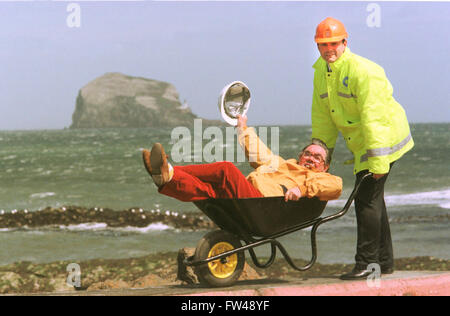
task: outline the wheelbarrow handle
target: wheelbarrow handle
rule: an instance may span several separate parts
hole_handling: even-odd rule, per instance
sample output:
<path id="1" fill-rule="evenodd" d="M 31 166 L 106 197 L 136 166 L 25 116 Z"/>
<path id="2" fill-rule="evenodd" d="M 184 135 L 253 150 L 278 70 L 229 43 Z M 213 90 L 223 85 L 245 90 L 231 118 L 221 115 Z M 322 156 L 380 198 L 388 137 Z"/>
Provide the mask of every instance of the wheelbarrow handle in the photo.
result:
<path id="1" fill-rule="evenodd" d="M 318 219 L 312 227 L 311 232 L 311 242 L 312 256 L 310 262 L 306 265 L 302 267 L 297 267 L 289 256 L 287 252 L 281 244 L 277 245 L 285 258 L 290 265 L 296 270 L 303 271 L 310 269 L 316 261 L 317 257 L 316 232 L 319 226 L 324 223 L 340 217 L 346 214 L 356 196 L 363 181 L 369 177 L 372 177 L 373 174 L 369 172 L 361 177 L 356 183 L 354 188 L 347 201 L 343 209 L 337 213 L 327 217 Z"/>
<path id="2" fill-rule="evenodd" d="M 349 197 L 343 208 L 343 209 L 336 213 L 327 217 L 323 218 L 320 223 L 321 224 L 328 221 L 333 220 L 342 216 L 345 215 L 353 202 L 358 192 L 361 185 L 364 180 L 373 176 L 373 173 L 369 172 L 368 173 L 363 175 L 356 183 L 354 188 Z"/>

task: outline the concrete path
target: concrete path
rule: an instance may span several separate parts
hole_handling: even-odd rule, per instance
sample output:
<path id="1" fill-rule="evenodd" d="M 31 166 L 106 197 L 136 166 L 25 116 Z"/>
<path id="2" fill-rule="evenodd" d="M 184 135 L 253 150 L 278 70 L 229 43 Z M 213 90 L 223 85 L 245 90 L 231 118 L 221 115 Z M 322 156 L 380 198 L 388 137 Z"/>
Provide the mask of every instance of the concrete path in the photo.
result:
<path id="1" fill-rule="evenodd" d="M 360 295 L 367 296 L 402 296 L 406 295 L 415 296 L 450 296 L 450 272 L 403 271 L 397 271 L 393 274 L 382 276 L 378 284 L 376 279 L 357 281 L 343 281 L 335 277 L 325 277 L 302 279 L 266 279 L 247 281 L 238 281 L 235 286 L 224 288 L 207 288 L 196 286 L 170 285 L 139 289 L 132 289 L 112 290 L 47 293 L 47 295 L 105 296 L 113 295 L 118 296 L 240 296 L 356 296 Z"/>

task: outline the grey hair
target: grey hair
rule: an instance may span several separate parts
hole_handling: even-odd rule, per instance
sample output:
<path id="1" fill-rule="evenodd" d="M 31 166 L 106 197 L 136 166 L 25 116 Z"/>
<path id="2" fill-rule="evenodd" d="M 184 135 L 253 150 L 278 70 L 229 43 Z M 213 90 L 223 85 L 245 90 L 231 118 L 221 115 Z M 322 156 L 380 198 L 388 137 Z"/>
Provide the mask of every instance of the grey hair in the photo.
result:
<path id="1" fill-rule="evenodd" d="M 323 148 L 325 151 L 326 152 L 325 165 L 329 166 L 330 165 L 332 156 L 333 148 L 330 149 L 322 140 L 315 138 L 313 138 L 311 142 L 311 143 L 304 147 L 300 153 L 299 152 L 299 156 L 303 155 L 304 151 L 310 146 L 313 145 L 317 145 Z"/>

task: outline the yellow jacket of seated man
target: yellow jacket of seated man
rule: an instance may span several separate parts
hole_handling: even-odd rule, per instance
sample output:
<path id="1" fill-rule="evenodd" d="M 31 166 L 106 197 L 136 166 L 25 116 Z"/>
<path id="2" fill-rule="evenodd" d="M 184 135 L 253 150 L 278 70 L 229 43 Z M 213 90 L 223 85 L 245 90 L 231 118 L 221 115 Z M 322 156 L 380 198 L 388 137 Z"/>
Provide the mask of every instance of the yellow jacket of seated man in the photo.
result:
<path id="1" fill-rule="evenodd" d="M 283 186 L 288 190 L 295 187 L 299 187 L 301 192 L 302 197 L 317 197 L 321 200 L 330 200 L 337 199 L 340 195 L 342 191 L 342 179 L 338 177 L 325 172 L 316 172 L 299 165 L 296 159 L 290 159 L 286 160 L 281 157 L 274 154 L 257 136 L 253 128 L 246 128 L 244 129 L 238 129 L 238 138 L 240 145 L 244 148 L 246 156 L 250 163 L 255 170 L 248 175 L 247 180 L 262 193 L 265 197 L 284 196 Z"/>

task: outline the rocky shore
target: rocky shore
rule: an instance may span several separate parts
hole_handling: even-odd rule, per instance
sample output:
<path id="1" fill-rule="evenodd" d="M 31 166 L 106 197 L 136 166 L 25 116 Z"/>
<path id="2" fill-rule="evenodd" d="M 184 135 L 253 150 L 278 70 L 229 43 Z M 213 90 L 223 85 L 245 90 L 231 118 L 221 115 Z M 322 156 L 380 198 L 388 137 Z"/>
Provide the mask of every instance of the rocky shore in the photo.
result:
<path id="1" fill-rule="evenodd" d="M 179 229 L 188 229 L 193 230 L 214 228 L 215 224 L 205 216 L 200 213 L 190 214 L 181 214 L 172 211 L 152 210 L 146 210 L 137 207 L 119 211 L 106 208 L 89 208 L 74 206 L 55 207 L 48 207 L 42 210 L 31 212 L 27 210 L 14 210 L 8 213 L 0 212 L 0 228 L 12 228 L 35 227 L 58 225 L 74 225 L 84 223 L 105 223 L 110 227 L 145 227 L 153 223 L 161 223 Z"/>
<path id="2" fill-rule="evenodd" d="M 81 275 L 81 285 L 78 290 L 66 283 L 68 276 L 67 267 L 71 262 L 60 261 L 51 263 L 39 264 L 28 262 L 20 262 L 0 267 L 0 294 L 6 294 L 83 291 L 130 288 L 141 288 L 165 285 L 177 285 L 194 286 L 178 279 L 177 252 L 172 252 L 147 255 L 141 258 L 119 259 L 112 259 L 108 260 L 100 259 L 79 262 Z M 266 269 L 251 268 L 252 264 L 248 261 L 250 268 L 245 279 L 280 279 L 292 277 L 307 279 L 313 277 L 336 276 L 351 270 L 354 265 L 348 264 L 324 264 L 316 263 L 309 271 L 299 272 L 294 270 L 282 259 L 277 259 L 271 267 Z M 411 258 L 400 258 L 395 261 L 395 270 L 410 271 L 449 271 L 450 261 L 431 257 L 415 257 Z M 293 260 L 300 265 L 307 263 L 302 260 Z"/>
<path id="3" fill-rule="evenodd" d="M 29 262 L 19 262 L 0 267 L 0 294 L 86 291 L 106 289 L 137 288 L 166 285 L 178 285 L 195 286 L 185 278 L 181 277 L 178 270 L 178 257 L 180 253 L 169 252 L 153 254 L 140 258 L 118 259 L 100 259 L 78 262 L 81 272 L 81 286 L 77 289 L 67 284 L 68 273 L 67 268 L 71 262 L 61 261 L 41 264 Z M 165 210 L 146 210 L 136 207 L 120 211 L 104 208 L 90 208 L 74 206 L 64 206 L 62 207 L 48 207 L 39 211 L 15 210 L 8 212 L 0 211 L 0 228 L 27 228 L 61 225 L 65 226 L 86 223 L 105 223 L 109 227 L 146 227 L 153 223 L 162 223 L 177 229 L 196 230 L 210 230 L 215 228 L 215 224 L 201 213 L 180 214 L 176 212 Z M 309 271 L 301 272 L 293 270 L 284 259 L 277 259 L 273 265 L 267 269 L 254 268 L 249 260 L 243 277 L 247 279 L 279 279 L 297 277 L 304 278 L 330 276 L 337 276 L 352 269 L 353 264 L 324 264 L 316 263 Z M 395 265 L 396 270 L 417 271 L 449 271 L 450 265 L 450 260 L 428 257 L 396 258 Z M 437 221 L 448 221 L 449 215 L 445 214 L 440 216 L 405 217 L 391 218 L 391 222 Z M 294 260 L 298 266 L 307 264 L 302 260 Z"/>
<path id="4" fill-rule="evenodd" d="M 105 223 L 109 227 L 145 227 L 153 223 L 161 223 L 177 229 L 199 230 L 216 228 L 216 226 L 209 218 L 200 212 L 196 213 L 182 214 L 174 211 L 164 210 L 145 210 L 139 207 L 135 207 L 119 211 L 106 208 L 89 208 L 77 206 L 64 206 L 60 207 L 47 207 L 44 209 L 36 211 L 20 210 L 13 210 L 9 212 L 0 211 L 0 228 L 12 228 L 37 227 L 57 225 L 75 225 L 85 223 Z M 390 223 L 422 222 L 441 222 L 450 220 L 450 214 L 442 214 L 434 216 L 414 216 L 390 217 Z"/>

